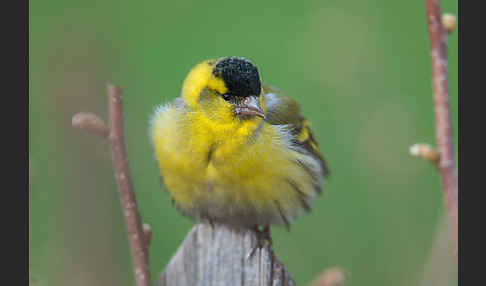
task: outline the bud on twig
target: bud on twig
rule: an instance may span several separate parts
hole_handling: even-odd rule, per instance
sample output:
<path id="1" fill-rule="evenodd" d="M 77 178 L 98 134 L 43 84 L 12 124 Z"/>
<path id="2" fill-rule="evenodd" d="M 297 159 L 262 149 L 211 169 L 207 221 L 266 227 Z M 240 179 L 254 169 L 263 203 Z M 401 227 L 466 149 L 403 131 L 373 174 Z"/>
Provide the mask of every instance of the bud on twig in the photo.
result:
<path id="1" fill-rule="evenodd" d="M 79 112 L 73 116 L 72 121 L 72 125 L 79 128 L 90 132 L 95 133 L 104 137 L 107 137 L 109 133 L 109 129 L 101 118 L 95 114 L 90 112 Z"/>
<path id="2" fill-rule="evenodd" d="M 455 29 L 456 25 L 456 19 L 455 15 L 446 13 L 442 15 L 442 24 L 444 28 L 448 33 L 452 33 Z"/>
<path id="3" fill-rule="evenodd" d="M 143 231 L 145 238 L 146 245 L 149 246 L 151 241 L 152 235 L 152 230 L 150 225 L 146 223 L 144 223 L 143 226 Z"/>
<path id="4" fill-rule="evenodd" d="M 432 162 L 433 164 L 437 164 L 439 160 L 439 154 L 436 150 L 435 148 L 428 144 L 424 143 L 416 143 L 410 147 L 409 151 L 412 156 L 419 157 L 425 160 Z"/>

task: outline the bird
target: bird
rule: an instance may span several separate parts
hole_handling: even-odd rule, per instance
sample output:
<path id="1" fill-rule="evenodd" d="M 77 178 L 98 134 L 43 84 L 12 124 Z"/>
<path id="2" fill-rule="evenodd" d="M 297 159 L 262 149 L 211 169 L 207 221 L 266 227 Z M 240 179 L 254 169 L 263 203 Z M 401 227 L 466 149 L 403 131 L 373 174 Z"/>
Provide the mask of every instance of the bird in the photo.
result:
<path id="1" fill-rule="evenodd" d="M 270 225 L 289 227 L 303 212 L 309 212 L 315 199 L 322 191 L 322 184 L 329 174 L 329 169 L 310 128 L 310 122 L 301 113 L 299 104 L 274 87 L 263 83 L 258 68 L 248 58 L 231 56 L 202 61 L 191 69 L 183 82 L 181 94 L 171 102 L 158 105 L 150 118 L 150 135 L 161 180 L 177 209 L 184 215 L 202 223 L 223 224 L 236 230 L 249 229 L 256 231 L 258 241 L 270 240 Z"/>

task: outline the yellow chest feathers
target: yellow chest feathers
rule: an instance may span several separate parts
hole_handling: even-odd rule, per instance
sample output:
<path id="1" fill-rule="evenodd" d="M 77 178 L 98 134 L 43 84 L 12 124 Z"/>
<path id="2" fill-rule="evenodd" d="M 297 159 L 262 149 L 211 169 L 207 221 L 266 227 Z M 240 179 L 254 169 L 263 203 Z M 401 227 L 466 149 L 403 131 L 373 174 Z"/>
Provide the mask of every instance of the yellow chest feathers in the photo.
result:
<path id="1" fill-rule="evenodd" d="M 282 212 L 291 219 L 315 196 L 314 186 L 307 170 L 301 167 L 303 162 L 312 163 L 309 157 L 293 150 L 281 126 L 270 125 L 261 121 L 248 121 L 242 124 L 235 123 L 217 124 L 198 112 L 184 112 L 173 106 L 168 106 L 157 111 L 152 121 L 152 139 L 164 184 L 178 206 L 187 213 L 197 216 L 204 212 L 223 217 L 229 214 L 245 214 L 252 213 L 260 219 L 266 219 L 262 223 L 275 220 L 287 223 L 287 219 L 282 219 Z M 268 215 L 260 215 L 268 212 Z"/>
<path id="2" fill-rule="evenodd" d="M 222 120 L 213 120 L 201 112 L 191 112 L 185 113 L 173 107 L 168 107 L 156 113 L 152 127 L 152 139 L 157 157 L 161 163 L 162 171 L 170 169 L 177 168 L 177 172 L 191 177 L 205 175 L 214 175 L 214 168 L 221 168 L 220 172 L 247 175 L 257 171 L 256 167 L 263 164 L 267 157 L 273 154 L 272 149 L 276 146 L 270 141 L 275 140 L 276 134 L 272 127 L 261 120 L 243 121 L 227 120 L 228 123 L 222 123 Z M 243 172 L 240 170 L 248 170 Z"/>

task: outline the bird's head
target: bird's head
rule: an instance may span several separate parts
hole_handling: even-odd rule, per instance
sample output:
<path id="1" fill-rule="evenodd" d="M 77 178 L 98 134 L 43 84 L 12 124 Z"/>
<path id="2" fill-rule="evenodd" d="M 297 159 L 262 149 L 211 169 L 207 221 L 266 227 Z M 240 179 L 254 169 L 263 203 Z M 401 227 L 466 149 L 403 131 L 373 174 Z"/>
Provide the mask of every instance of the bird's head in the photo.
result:
<path id="1" fill-rule="evenodd" d="M 182 94 L 185 103 L 195 110 L 199 110 L 205 112 L 208 117 L 217 120 L 253 120 L 266 117 L 262 105 L 262 91 L 260 77 L 257 67 L 247 59 L 239 57 L 226 57 L 220 59 L 204 61 L 193 68 L 186 78 L 183 85 Z"/>

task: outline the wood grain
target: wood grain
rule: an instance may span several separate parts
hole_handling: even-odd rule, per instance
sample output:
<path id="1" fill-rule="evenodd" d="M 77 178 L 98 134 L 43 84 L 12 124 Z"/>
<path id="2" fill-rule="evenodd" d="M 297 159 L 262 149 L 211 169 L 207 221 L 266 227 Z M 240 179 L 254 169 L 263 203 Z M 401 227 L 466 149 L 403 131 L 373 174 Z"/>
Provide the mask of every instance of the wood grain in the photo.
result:
<path id="1" fill-rule="evenodd" d="M 253 231 L 247 230 L 237 231 L 222 225 L 211 226 L 207 224 L 198 224 L 192 228 L 166 268 L 159 277 L 158 286 L 202 286 L 211 285 L 215 286 L 238 285 L 247 286 L 252 285 L 269 285 L 280 286 L 295 285 L 294 281 L 283 264 L 279 261 L 267 244 L 261 249 L 257 249 L 250 258 L 249 254 L 256 243 L 256 235 Z"/>

